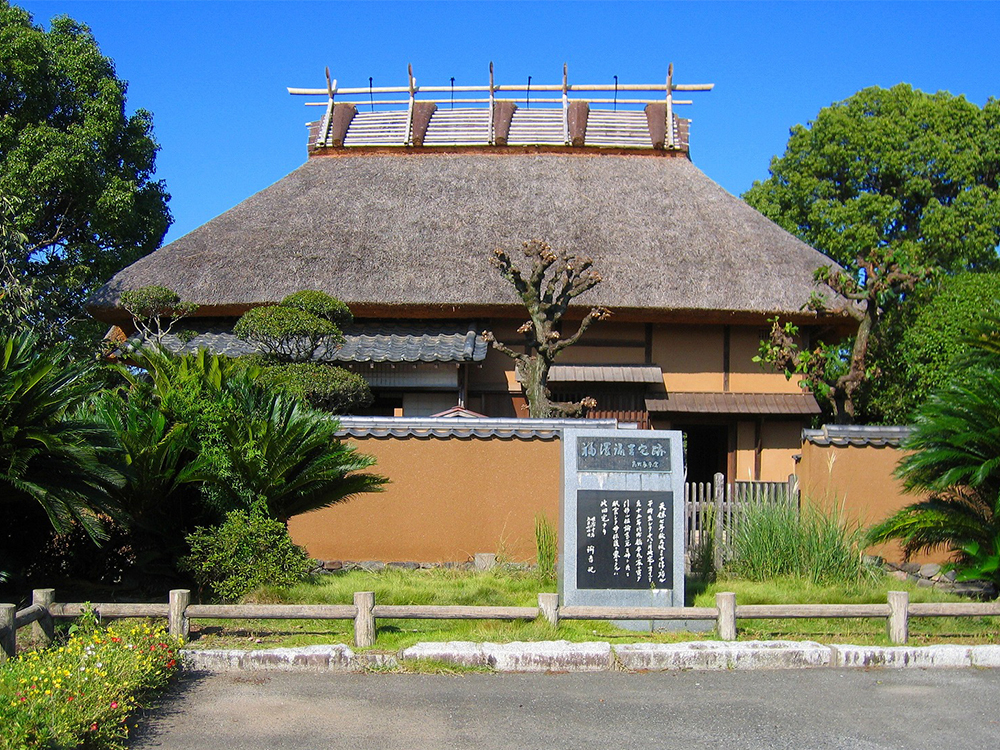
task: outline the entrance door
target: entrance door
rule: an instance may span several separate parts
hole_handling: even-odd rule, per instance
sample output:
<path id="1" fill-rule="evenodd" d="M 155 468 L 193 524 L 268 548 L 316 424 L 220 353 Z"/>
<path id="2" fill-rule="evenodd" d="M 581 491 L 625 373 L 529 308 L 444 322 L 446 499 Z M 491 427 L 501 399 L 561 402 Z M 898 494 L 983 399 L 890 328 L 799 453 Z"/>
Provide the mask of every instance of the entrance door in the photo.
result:
<path id="1" fill-rule="evenodd" d="M 685 437 L 685 462 L 688 482 L 712 482 L 716 473 L 727 475 L 729 447 L 729 427 L 725 425 L 692 425 L 676 424 L 672 428 L 682 431 Z"/>

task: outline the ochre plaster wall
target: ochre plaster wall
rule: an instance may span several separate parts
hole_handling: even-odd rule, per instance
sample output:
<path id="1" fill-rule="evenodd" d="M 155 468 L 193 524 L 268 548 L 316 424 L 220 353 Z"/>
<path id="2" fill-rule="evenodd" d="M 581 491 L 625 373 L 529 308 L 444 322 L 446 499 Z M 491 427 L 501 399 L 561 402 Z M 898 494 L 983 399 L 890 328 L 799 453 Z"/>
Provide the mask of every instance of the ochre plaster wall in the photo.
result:
<path id="1" fill-rule="evenodd" d="M 808 442 L 802 445 L 802 457 L 798 471 L 803 507 L 811 506 L 827 512 L 837 508 L 848 522 L 857 522 L 866 527 L 884 519 L 900 508 L 919 500 L 918 496 L 903 493 L 901 482 L 892 475 L 898 461 L 905 454 L 897 448 L 866 446 L 818 446 Z M 897 543 L 870 548 L 869 552 L 891 561 L 903 560 Z M 944 551 L 912 557 L 914 562 L 945 562 L 950 556 Z"/>
<path id="2" fill-rule="evenodd" d="M 801 441 L 802 421 L 771 421 L 765 420 L 762 424 L 762 441 L 760 481 L 786 481 L 789 475 L 796 473 L 797 468 L 795 458 L 801 451 Z"/>
<path id="3" fill-rule="evenodd" d="M 652 348 L 652 361 L 663 369 L 666 391 L 695 392 L 722 392 L 724 387 L 723 330 L 721 326 L 689 326 L 657 325 L 653 327 Z"/>
<path id="4" fill-rule="evenodd" d="M 556 525 L 558 521 L 562 443 L 558 440 L 411 438 L 368 438 L 352 440 L 361 452 L 375 456 L 378 462 L 373 470 L 392 480 L 383 493 L 363 495 L 342 504 L 291 518 L 288 526 L 294 542 L 305 546 L 312 557 L 325 560 L 362 560 L 440 562 L 464 562 L 477 552 L 503 552 L 518 562 L 535 559 L 534 525 L 536 513 L 544 513 Z"/>

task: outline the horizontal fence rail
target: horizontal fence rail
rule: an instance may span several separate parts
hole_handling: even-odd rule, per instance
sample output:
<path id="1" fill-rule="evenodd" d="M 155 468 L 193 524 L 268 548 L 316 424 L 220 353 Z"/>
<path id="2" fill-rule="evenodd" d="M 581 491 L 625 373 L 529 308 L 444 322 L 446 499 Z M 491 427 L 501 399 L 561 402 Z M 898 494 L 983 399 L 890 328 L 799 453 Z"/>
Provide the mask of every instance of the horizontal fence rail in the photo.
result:
<path id="1" fill-rule="evenodd" d="M 0 604 L 0 663 L 16 654 L 16 633 L 19 628 L 32 625 L 35 640 L 47 645 L 53 638 L 53 618 L 73 618 L 89 612 L 105 617 L 167 618 L 170 634 L 186 640 L 191 619 L 289 619 L 354 620 L 354 645 L 363 648 L 375 646 L 376 621 L 380 619 L 531 620 L 543 617 L 555 628 L 561 620 L 631 620 L 658 621 L 715 620 L 719 637 L 724 640 L 736 640 L 738 620 L 816 618 L 873 618 L 886 620 L 890 642 L 904 644 L 908 641 L 909 617 L 965 617 L 1000 616 L 1000 601 L 986 602 L 911 603 L 907 592 L 889 591 L 886 603 L 852 604 L 765 604 L 737 605 L 735 593 L 723 592 L 716 594 L 716 607 L 637 607 L 559 606 L 557 593 L 539 593 L 537 607 L 421 605 L 376 605 L 374 592 L 355 592 L 352 605 L 249 604 L 241 605 L 190 604 L 190 590 L 171 590 L 169 603 L 55 603 L 53 589 L 34 590 L 32 604 L 19 611 L 14 604 Z"/>

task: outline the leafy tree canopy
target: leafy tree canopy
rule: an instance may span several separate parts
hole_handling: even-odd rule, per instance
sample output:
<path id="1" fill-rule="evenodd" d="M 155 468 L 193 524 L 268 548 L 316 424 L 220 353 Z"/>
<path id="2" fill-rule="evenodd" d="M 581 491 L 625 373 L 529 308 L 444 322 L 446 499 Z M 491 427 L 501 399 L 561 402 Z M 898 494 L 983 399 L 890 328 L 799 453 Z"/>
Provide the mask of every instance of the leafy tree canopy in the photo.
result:
<path id="1" fill-rule="evenodd" d="M 164 184 L 153 179 L 155 158 L 158 147 L 152 135 L 152 115 L 141 109 L 129 116 L 126 112 L 126 83 L 117 78 L 113 62 L 102 54 L 89 29 L 65 16 L 53 19 L 49 32 L 35 25 L 27 12 L 0 0 L 0 193 L 15 204 L 0 217 L 8 235 L 17 231 L 24 241 L 4 248 L 15 275 L 31 284 L 33 294 L 42 300 L 32 327 L 49 340 L 70 338 L 83 327 L 82 305 L 93 289 L 121 268 L 157 248 L 171 221 Z"/>
<path id="2" fill-rule="evenodd" d="M 849 310 L 859 322 L 859 335 L 851 342 L 817 342 L 808 356 L 793 346 L 785 328 L 775 322 L 770 339 L 762 344 L 761 359 L 789 372 L 804 373 L 814 393 L 827 399 L 838 421 L 893 419 L 875 396 L 878 377 L 897 368 L 897 362 L 886 358 L 887 343 L 900 338 L 907 315 L 897 310 L 913 299 L 927 296 L 926 286 L 937 276 L 968 270 L 987 270 L 999 268 L 996 249 L 1000 238 L 1000 130 L 1000 102 L 991 99 L 983 108 L 948 93 L 927 94 L 902 83 L 890 89 L 871 87 L 820 111 L 814 122 L 794 127 L 784 155 L 772 160 L 770 179 L 756 183 L 743 197 L 749 204 L 835 261 L 841 268 L 820 269 L 816 280 L 856 303 Z M 823 304 L 816 298 L 802 303 L 818 309 Z"/>
<path id="3" fill-rule="evenodd" d="M 752 206 L 849 270 L 873 248 L 888 247 L 905 253 L 911 263 L 952 271 L 998 267 L 995 249 L 1000 241 L 1000 203 L 997 192 L 1000 170 L 1000 102 L 991 99 L 983 108 L 946 92 L 927 94 L 902 83 L 889 89 L 872 87 L 821 110 L 812 123 L 794 126 L 784 155 L 772 160 L 769 179 L 756 183 L 743 197 Z"/>
<path id="4" fill-rule="evenodd" d="M 881 360 L 896 362 L 895 368 L 883 372 L 870 396 L 875 410 L 895 422 L 904 423 L 909 421 L 914 410 L 934 392 L 970 374 L 969 358 L 974 352 L 968 340 L 982 320 L 984 313 L 1000 316 L 1000 273 L 967 273 L 943 277 L 928 302 L 919 301 L 912 313 L 905 311 L 893 318 L 892 327 L 902 333 L 881 344 L 882 349 L 877 355 Z"/>

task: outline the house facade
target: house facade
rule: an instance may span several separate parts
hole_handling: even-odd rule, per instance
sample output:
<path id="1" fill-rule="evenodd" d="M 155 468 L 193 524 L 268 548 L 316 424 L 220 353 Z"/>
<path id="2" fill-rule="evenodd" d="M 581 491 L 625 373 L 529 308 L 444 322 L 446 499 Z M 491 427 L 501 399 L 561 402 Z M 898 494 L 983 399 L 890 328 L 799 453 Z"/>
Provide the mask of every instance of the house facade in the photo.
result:
<path id="1" fill-rule="evenodd" d="M 722 189 L 693 165 L 689 150 L 690 121 L 678 117 L 676 92 L 706 90 L 707 86 L 622 86 L 613 103 L 607 86 L 524 86 L 496 86 L 466 87 L 446 98 L 447 87 L 361 88 L 289 89 L 292 93 L 320 96 L 325 115 L 310 125 L 307 162 L 283 179 L 115 275 L 89 303 L 93 315 L 128 332 L 129 318 L 117 303 L 121 291 L 153 284 L 167 286 L 201 307 L 184 325 L 199 334 L 190 341 L 167 337 L 171 348 L 241 354 L 250 350 L 230 332 L 237 317 L 252 306 L 275 303 L 294 291 L 317 288 L 348 303 L 356 319 L 344 346 L 328 358 L 365 376 L 376 397 L 367 414 L 403 417 L 435 415 L 455 406 L 490 417 L 526 417 L 525 399 L 511 359 L 489 347 L 481 334 L 486 329 L 510 347 L 523 346 L 524 310 L 510 285 L 488 264 L 494 247 L 513 249 L 533 238 L 590 258 L 604 280 L 569 310 L 579 320 L 593 304 L 610 308 L 611 318 L 595 323 L 578 343 L 564 351 L 549 379 L 557 398 L 595 397 L 597 406 L 590 416 L 686 432 L 688 479 L 707 482 L 719 470 L 732 480 L 782 480 L 793 472 L 802 429 L 820 409 L 813 398 L 781 373 L 764 371 L 753 359 L 774 315 L 799 324 L 806 339 L 822 329 L 851 330 L 848 315 L 804 311 L 816 269 L 830 261 Z"/>

